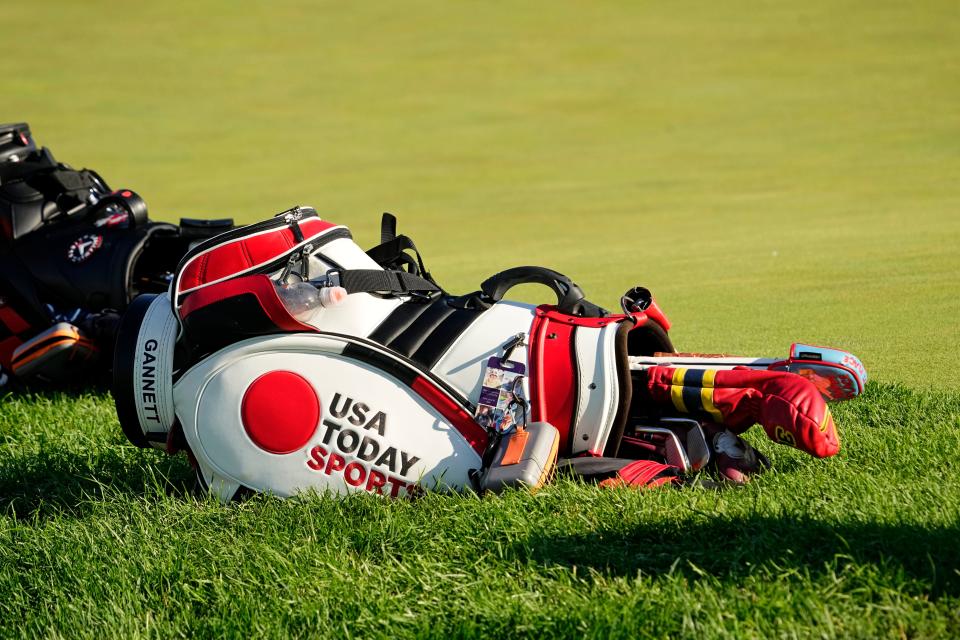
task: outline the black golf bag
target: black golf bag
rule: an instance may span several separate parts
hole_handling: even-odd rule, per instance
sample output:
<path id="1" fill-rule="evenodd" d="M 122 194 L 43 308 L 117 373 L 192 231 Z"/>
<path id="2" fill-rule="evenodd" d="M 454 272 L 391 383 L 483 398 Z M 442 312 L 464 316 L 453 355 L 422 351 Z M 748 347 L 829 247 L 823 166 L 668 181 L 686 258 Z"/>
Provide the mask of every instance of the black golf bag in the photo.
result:
<path id="1" fill-rule="evenodd" d="M 26 123 L 0 126 L 0 378 L 6 380 L 8 373 L 21 380 L 61 382 L 91 378 L 87 374 L 94 366 L 104 370 L 109 365 L 119 314 L 137 294 L 165 291 L 178 262 L 192 243 L 232 227 L 232 220 L 204 221 L 182 219 L 180 225 L 149 221 L 145 201 L 130 189 L 112 190 L 95 170 L 77 170 L 56 161 L 48 148 L 38 148 Z"/>

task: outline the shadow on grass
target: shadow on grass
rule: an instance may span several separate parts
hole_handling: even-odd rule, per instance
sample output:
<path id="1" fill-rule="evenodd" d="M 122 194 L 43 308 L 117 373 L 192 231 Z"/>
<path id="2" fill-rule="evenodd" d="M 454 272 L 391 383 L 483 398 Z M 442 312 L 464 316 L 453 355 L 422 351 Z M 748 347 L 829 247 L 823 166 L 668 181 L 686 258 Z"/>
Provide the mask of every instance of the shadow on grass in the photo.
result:
<path id="1" fill-rule="evenodd" d="M 849 564 L 878 566 L 882 571 L 931 585 L 932 596 L 960 596 L 960 525 L 925 528 L 911 524 L 893 524 L 869 522 L 837 523 L 787 516 L 756 516 L 740 519 L 720 517 L 686 522 L 651 523 L 627 532 L 620 530 L 600 531 L 585 535 L 530 538 L 515 546 L 517 556 L 541 563 L 588 567 L 609 575 L 625 576 L 679 573 L 694 580 L 706 576 L 745 577 L 761 568 L 771 570 L 778 575 L 800 570 L 816 574 L 831 566 L 839 569 Z"/>
<path id="2" fill-rule="evenodd" d="M 99 371 L 95 372 L 87 372 L 84 377 L 76 378 L 64 382 L 52 383 L 47 383 L 40 381 L 25 382 L 17 379 L 8 379 L 7 384 L 0 388 L 0 402 L 6 396 L 13 398 L 31 398 L 40 396 L 59 397 L 57 396 L 76 397 L 93 394 L 106 395 L 111 391 L 111 380 L 108 374 Z"/>
<path id="3" fill-rule="evenodd" d="M 94 504 L 114 495 L 140 496 L 157 493 L 171 495 L 184 496 L 192 492 L 195 478 L 184 457 L 164 457 L 145 465 L 142 460 L 125 460 L 120 449 L 78 454 L 69 451 L 41 452 L 34 455 L 4 460 L 0 466 L 0 513 L 22 520 L 64 516 L 83 517 Z"/>

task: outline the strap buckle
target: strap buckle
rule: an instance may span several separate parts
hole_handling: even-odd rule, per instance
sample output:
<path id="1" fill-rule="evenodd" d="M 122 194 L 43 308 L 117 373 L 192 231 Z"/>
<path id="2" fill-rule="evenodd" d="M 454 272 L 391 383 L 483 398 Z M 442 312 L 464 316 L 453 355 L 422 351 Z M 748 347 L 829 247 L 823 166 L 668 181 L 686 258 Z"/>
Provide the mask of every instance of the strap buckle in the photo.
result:
<path id="1" fill-rule="evenodd" d="M 341 287 L 341 276 L 342 270 L 338 269 L 329 269 L 325 275 L 325 281 L 321 281 L 321 286 L 328 287 Z"/>

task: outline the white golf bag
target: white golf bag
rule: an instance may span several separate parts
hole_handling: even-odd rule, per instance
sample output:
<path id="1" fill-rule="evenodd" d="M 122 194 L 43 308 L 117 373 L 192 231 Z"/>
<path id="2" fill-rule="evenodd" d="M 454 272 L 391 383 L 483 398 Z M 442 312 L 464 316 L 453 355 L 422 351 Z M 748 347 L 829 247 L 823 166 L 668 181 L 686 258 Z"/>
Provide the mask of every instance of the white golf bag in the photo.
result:
<path id="1" fill-rule="evenodd" d="M 635 379 L 657 363 L 629 360 L 673 353 L 667 319 L 645 289 L 634 289 L 623 299 L 625 314 L 611 314 L 584 299 L 581 290 L 564 275 L 538 267 L 518 267 L 490 277 L 476 293 L 448 296 L 428 275 L 410 239 L 395 234 L 395 218 L 384 215 L 383 243 L 364 253 L 346 228 L 320 219 L 312 209 L 298 207 L 267 221 L 225 233 L 195 247 L 182 259 L 168 294 L 137 297 L 122 320 L 114 365 L 114 395 L 120 422 L 128 438 L 138 446 L 189 452 L 202 484 L 225 500 L 245 491 L 268 491 L 283 497 L 311 489 L 341 493 L 364 491 L 399 497 L 430 490 L 495 489 L 514 485 L 541 486 L 558 462 L 591 477 L 609 477 L 634 459 L 652 457 L 672 464 L 649 470 L 647 481 L 702 467 L 712 455 L 698 412 L 663 411 L 651 404 L 649 392 L 634 394 Z M 537 306 L 502 300 L 513 285 L 531 282 L 543 283 L 556 292 L 558 304 Z M 790 360 L 774 363 L 786 370 Z M 776 368 L 767 360 L 758 368 Z"/>

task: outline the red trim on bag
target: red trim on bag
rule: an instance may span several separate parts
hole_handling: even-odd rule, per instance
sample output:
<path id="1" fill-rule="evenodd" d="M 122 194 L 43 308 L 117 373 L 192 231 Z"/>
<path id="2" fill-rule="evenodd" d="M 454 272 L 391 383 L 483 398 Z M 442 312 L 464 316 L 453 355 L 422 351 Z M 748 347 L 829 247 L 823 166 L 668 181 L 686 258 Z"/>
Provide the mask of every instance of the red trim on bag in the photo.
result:
<path id="1" fill-rule="evenodd" d="M 14 334 L 18 334 L 30 329 L 30 324 L 25 320 L 11 307 L 5 304 L 0 304 L 0 320 L 7 328 L 10 333 Z"/>
<path id="2" fill-rule="evenodd" d="M 568 454 L 572 450 L 571 433 L 577 396 L 575 356 L 573 342 L 575 326 L 604 326 L 613 320 L 600 325 L 582 323 L 577 321 L 595 321 L 608 319 L 580 318 L 562 314 L 551 307 L 537 307 L 531 330 L 531 342 L 528 355 L 530 365 L 531 409 L 532 420 L 549 422 L 559 430 L 561 455 Z"/>
<path id="3" fill-rule="evenodd" d="M 301 323 L 291 316 L 282 303 L 269 277 L 265 275 L 252 275 L 237 278 L 212 285 L 189 294 L 180 310 L 181 319 L 185 319 L 192 312 L 209 305 L 233 297 L 246 294 L 254 295 L 268 318 L 279 328 L 285 331 L 306 332 L 318 332 L 315 327 Z"/>
<path id="4" fill-rule="evenodd" d="M 179 280 L 179 288 L 181 292 L 188 292 L 193 289 L 247 270 L 260 264 L 268 263 L 285 253 L 298 244 L 291 228 L 285 227 L 273 231 L 238 239 L 218 246 L 196 257 L 187 264 L 182 271 Z M 317 218 L 310 218 L 300 222 L 299 226 L 305 242 L 339 225 Z"/>
<path id="5" fill-rule="evenodd" d="M 454 401 L 426 378 L 419 376 L 412 381 L 411 388 L 443 416 L 467 441 L 478 454 L 482 456 L 487 446 L 487 433 L 473 418 L 466 410 Z"/>
<path id="6" fill-rule="evenodd" d="M 593 328 L 601 328 L 624 320 L 629 317 L 624 314 L 611 314 L 601 318 L 573 316 L 562 312 L 554 305 L 542 305 L 537 308 L 537 313 L 542 314 L 553 322 L 557 322 L 577 326 Z M 672 325 L 655 301 L 643 312 L 635 312 L 630 314 L 637 322 L 637 326 L 644 325 L 648 318 L 654 320 L 667 332 Z"/>
<path id="7" fill-rule="evenodd" d="M 536 315 L 544 317 L 553 323 L 559 323 L 572 326 L 582 326 L 592 328 L 601 328 L 613 323 L 620 322 L 626 317 L 622 314 L 612 314 L 601 318 L 595 317 L 583 317 L 570 315 L 562 312 L 554 305 L 541 305 L 536 308 Z"/>
<path id="8" fill-rule="evenodd" d="M 656 302 L 654 299 L 645 311 L 645 314 L 660 325 L 665 331 L 669 331 L 671 327 L 670 321 Z"/>

